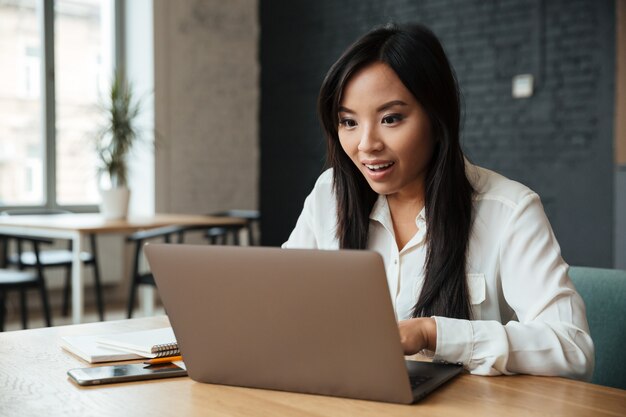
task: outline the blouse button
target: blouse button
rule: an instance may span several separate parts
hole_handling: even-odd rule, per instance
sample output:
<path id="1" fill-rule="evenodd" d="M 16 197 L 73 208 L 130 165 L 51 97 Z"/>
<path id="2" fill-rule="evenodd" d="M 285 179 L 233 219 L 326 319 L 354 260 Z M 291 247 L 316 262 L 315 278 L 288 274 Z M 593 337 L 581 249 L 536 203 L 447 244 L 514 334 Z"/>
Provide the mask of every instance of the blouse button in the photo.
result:
<path id="1" fill-rule="evenodd" d="M 394 264 L 398 265 L 396 264 L 398 264 L 398 259 L 394 259 Z"/>

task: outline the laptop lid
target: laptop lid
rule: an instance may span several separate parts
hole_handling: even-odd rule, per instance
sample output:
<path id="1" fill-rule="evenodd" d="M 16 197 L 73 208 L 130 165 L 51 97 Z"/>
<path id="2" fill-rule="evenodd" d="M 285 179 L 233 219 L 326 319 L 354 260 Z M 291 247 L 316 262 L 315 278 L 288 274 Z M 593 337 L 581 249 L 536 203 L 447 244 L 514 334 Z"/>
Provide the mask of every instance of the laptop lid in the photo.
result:
<path id="1" fill-rule="evenodd" d="M 395 317 L 388 290 L 382 258 L 373 251 L 324 251 L 252 247 L 149 244 L 144 249 L 191 378 L 201 382 L 338 396 L 410 404 L 414 398 L 409 382 Z"/>

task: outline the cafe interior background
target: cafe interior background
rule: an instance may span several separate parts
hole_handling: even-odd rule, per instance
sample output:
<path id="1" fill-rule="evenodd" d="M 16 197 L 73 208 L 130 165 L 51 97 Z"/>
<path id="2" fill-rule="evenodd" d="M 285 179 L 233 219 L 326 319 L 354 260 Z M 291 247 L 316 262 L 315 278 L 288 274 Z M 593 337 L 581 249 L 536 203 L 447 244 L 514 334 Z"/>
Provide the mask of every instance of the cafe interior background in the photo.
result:
<path id="1" fill-rule="evenodd" d="M 0 0 L 0 210 L 28 207 L 62 208 L 77 212 L 97 212 L 100 199 L 97 158 L 92 141 L 102 116 L 100 107 L 115 68 L 123 71 L 142 103 L 138 121 L 144 142 L 133 149 L 129 162 L 130 214 L 177 213 L 202 214 L 231 209 L 257 210 L 261 213 L 260 232 L 262 245 L 276 246 L 285 241 L 317 176 L 324 170 L 324 142 L 315 111 L 316 94 L 327 69 L 347 45 L 372 27 L 390 22 L 418 22 L 429 26 L 442 41 L 458 77 L 464 104 L 462 145 L 470 160 L 528 185 L 539 193 L 567 262 L 573 265 L 626 269 L 626 0 L 396 0 L 300 1 L 278 0 L 54 0 Z M 106 304 L 125 303 L 132 254 L 122 235 L 98 236 Z M 51 273 L 48 283 L 54 312 L 58 307 L 63 276 Z M 8 311 L 10 319 L 19 316 L 15 299 Z M 87 305 L 93 306 L 92 291 L 85 291 Z M 201 242 L 198 236 L 190 236 L 190 242 Z"/>

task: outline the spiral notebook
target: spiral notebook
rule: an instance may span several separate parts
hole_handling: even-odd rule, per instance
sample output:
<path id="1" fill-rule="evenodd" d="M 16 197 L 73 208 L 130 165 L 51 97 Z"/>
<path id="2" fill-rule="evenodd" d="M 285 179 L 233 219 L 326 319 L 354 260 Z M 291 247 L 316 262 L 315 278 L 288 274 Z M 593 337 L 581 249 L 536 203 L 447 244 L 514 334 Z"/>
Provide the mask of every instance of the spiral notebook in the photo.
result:
<path id="1" fill-rule="evenodd" d="M 146 358 L 154 358 L 179 355 L 180 351 L 175 336 L 171 327 L 147 330 L 114 334 L 103 336 L 96 340 L 98 344 L 103 347 L 139 355 Z"/>

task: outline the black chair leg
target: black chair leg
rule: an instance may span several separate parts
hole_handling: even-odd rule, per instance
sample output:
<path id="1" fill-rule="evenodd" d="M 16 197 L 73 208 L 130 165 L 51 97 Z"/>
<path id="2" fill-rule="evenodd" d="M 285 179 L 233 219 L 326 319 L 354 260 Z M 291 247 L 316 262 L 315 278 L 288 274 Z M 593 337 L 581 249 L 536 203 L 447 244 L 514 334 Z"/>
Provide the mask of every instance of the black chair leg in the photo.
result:
<path id="1" fill-rule="evenodd" d="M 19 294 L 20 292 L 20 303 L 21 315 L 22 325 L 23 329 L 27 329 L 28 315 L 27 303 L 26 296 L 26 292 L 24 289 L 20 289 Z"/>
<path id="2" fill-rule="evenodd" d="M 134 306 L 137 287 L 139 283 L 139 278 L 140 274 L 139 270 L 140 266 L 140 259 L 142 251 L 143 240 L 140 239 L 135 242 L 134 259 L 130 287 L 130 291 L 128 300 L 127 313 L 127 318 L 131 319 L 132 315 Z M 169 239 L 169 235 L 165 235 L 166 243 Z"/>
<path id="3" fill-rule="evenodd" d="M 137 285 L 137 283 L 133 281 L 131 284 L 130 292 L 128 300 L 127 313 L 127 318 L 132 318 L 133 309 L 134 309 L 135 300 Z"/>
<path id="4" fill-rule="evenodd" d="M 0 291 L 0 332 L 4 331 L 5 318 L 6 314 L 5 293 L 4 291 Z"/>
<path id="5" fill-rule="evenodd" d="M 97 303 L 98 312 L 100 321 L 105 321 L 104 303 L 100 278 L 99 269 L 95 262 L 93 265 L 94 270 L 95 292 Z"/>
<path id="6" fill-rule="evenodd" d="M 47 293 L 45 286 L 45 285 L 44 281 L 40 282 L 39 287 L 44 314 L 46 325 L 47 327 L 51 327 L 52 325 L 51 315 L 50 310 Z"/>
<path id="7" fill-rule="evenodd" d="M 71 266 L 65 267 L 65 282 L 63 290 L 63 295 L 62 316 L 67 317 L 69 313 L 69 301 L 70 297 L 71 279 Z"/>
<path id="8" fill-rule="evenodd" d="M 254 242 L 252 230 L 253 225 L 252 224 L 248 224 L 246 228 L 247 229 L 248 243 L 249 246 L 254 246 L 257 244 Z"/>
<path id="9" fill-rule="evenodd" d="M 95 285 L 95 292 L 97 303 L 97 305 L 100 321 L 104 321 L 104 305 L 102 289 L 98 263 L 97 258 L 97 253 L 96 240 L 95 235 L 91 234 L 90 237 L 92 254 L 93 258 L 93 269 Z"/>

